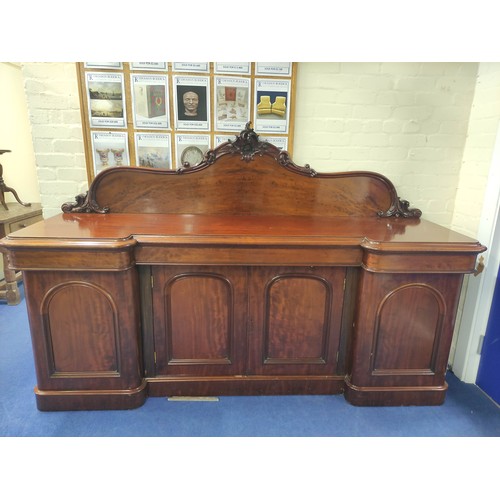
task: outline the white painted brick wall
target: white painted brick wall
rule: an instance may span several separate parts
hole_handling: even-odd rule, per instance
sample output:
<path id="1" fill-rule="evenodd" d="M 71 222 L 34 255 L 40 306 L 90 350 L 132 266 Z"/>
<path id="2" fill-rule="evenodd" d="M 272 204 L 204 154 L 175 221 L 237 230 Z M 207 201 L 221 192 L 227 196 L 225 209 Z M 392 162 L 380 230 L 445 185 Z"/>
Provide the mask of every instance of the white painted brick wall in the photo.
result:
<path id="1" fill-rule="evenodd" d="M 455 196 L 457 191 L 471 105 L 474 94 L 478 65 L 473 63 L 303 63 L 299 64 L 297 82 L 297 101 L 295 117 L 294 161 L 299 164 L 308 163 L 319 172 L 362 170 L 377 171 L 393 181 L 400 196 L 422 210 L 426 219 L 449 226 L 453 217 Z"/>
<path id="2" fill-rule="evenodd" d="M 74 63 L 24 63 L 23 68 L 24 82 L 30 117 L 41 200 L 45 218 L 61 212 L 60 206 L 65 202 L 72 201 L 76 195 L 88 189 L 77 81 L 76 67 Z"/>
<path id="3" fill-rule="evenodd" d="M 464 150 L 452 224 L 453 229 L 462 232 L 471 236 L 475 236 L 478 228 L 483 204 L 483 200 L 500 118 L 500 63 L 481 63 L 479 68 L 477 84 L 469 122 L 467 138 Z"/>

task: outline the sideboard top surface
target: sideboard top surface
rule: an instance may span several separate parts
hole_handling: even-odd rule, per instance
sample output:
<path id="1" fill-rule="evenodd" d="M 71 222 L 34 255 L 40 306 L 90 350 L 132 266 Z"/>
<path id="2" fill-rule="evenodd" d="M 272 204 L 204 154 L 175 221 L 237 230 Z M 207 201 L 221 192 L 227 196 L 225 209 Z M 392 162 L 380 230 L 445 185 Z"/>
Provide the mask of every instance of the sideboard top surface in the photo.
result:
<path id="1" fill-rule="evenodd" d="M 390 219 L 357 217 L 301 216 L 264 216 L 173 214 L 83 214 L 60 214 L 9 235 L 5 244 L 22 244 L 30 240 L 53 240 L 59 243 L 81 241 L 81 243 L 97 240 L 119 241 L 133 238 L 139 242 L 154 238 L 164 243 L 184 238 L 199 237 L 208 243 L 211 237 L 221 242 L 221 238 L 234 242 L 249 242 L 270 243 L 279 238 L 287 238 L 291 246 L 294 238 L 306 238 L 321 242 L 358 245 L 363 241 L 373 243 L 406 245 L 412 247 L 419 244 L 436 245 L 456 245 L 460 247 L 475 247 L 479 245 L 476 240 L 426 220 L 416 219 Z"/>

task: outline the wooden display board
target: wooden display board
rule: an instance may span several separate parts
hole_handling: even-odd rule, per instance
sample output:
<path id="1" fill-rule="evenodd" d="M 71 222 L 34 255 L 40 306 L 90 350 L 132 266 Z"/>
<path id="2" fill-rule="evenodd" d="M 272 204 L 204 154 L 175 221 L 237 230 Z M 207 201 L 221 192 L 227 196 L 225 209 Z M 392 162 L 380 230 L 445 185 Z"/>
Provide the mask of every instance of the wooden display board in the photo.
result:
<path id="1" fill-rule="evenodd" d="M 188 62 L 78 62 L 77 67 L 88 179 L 89 184 L 98 172 L 110 166 L 142 166 L 164 169 L 176 169 L 201 163 L 206 152 L 229 140 L 233 140 L 249 121 L 263 139 L 292 154 L 293 148 L 295 89 L 297 63 L 268 63 L 250 62 L 246 63 Z"/>

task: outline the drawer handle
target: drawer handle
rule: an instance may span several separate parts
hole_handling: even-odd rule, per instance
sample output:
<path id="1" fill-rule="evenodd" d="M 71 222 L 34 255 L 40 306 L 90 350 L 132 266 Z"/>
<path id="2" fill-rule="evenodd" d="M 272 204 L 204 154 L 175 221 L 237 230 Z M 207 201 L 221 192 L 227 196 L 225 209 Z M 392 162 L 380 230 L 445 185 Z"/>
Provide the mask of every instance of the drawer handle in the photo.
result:
<path id="1" fill-rule="evenodd" d="M 477 267 L 474 272 L 474 276 L 479 276 L 477 275 L 481 274 L 484 269 L 485 265 L 484 264 L 484 257 L 482 256 L 480 256 L 479 261 L 477 265 Z"/>

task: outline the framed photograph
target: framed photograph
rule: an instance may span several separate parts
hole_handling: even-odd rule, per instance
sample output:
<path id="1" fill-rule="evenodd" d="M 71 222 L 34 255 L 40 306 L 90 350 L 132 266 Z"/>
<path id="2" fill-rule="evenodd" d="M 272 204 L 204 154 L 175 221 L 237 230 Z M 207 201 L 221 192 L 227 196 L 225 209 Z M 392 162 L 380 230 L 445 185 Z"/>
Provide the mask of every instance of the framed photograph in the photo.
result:
<path id="1" fill-rule="evenodd" d="M 91 128 L 126 128 L 127 124 L 126 119 L 126 114 L 124 80 L 122 73 L 100 73 L 88 72 L 86 75 L 86 84 L 88 108 L 89 122 Z"/>
<path id="2" fill-rule="evenodd" d="M 230 74 L 251 75 L 251 62 L 228 62 L 222 63 L 217 61 L 214 65 L 214 73 L 219 74 Z"/>
<path id="3" fill-rule="evenodd" d="M 93 157 L 94 171 L 96 176 L 102 170 L 109 167 L 130 165 L 129 151 L 128 146 L 128 132 L 100 132 L 92 131 L 91 136 L 92 151 Z"/>
<path id="4" fill-rule="evenodd" d="M 292 62 L 255 62 L 255 76 L 286 76 L 288 77 L 292 75 Z"/>
<path id="5" fill-rule="evenodd" d="M 173 75 L 173 84 L 174 96 L 173 103 L 175 118 L 175 130 L 195 130 L 210 131 L 210 82 L 209 77 L 195 76 L 185 76 Z"/>
<path id="6" fill-rule="evenodd" d="M 151 133 L 135 133 L 136 165 L 142 167 L 165 169 L 172 169 L 171 141 L 171 134 Z"/>
<path id="7" fill-rule="evenodd" d="M 147 75 L 135 73 L 131 75 L 131 89 L 134 127 L 138 129 L 142 128 L 151 129 L 170 129 L 169 116 L 168 77 L 165 75 Z"/>
<path id="8" fill-rule="evenodd" d="M 268 133 L 272 134 L 279 133 L 286 134 L 289 128 L 289 124 L 291 81 L 287 79 L 255 79 L 255 86 L 254 113 L 254 128 L 256 132 Z"/>
<path id="9" fill-rule="evenodd" d="M 168 69 L 167 62 L 130 62 L 129 64 L 131 70 L 150 71 L 165 71 Z"/>
<path id="10" fill-rule="evenodd" d="M 202 161 L 206 152 L 210 149 L 210 135 L 178 134 L 177 133 L 176 137 L 176 167 L 179 168 L 183 166 L 188 162 L 190 166 L 194 166 Z"/>
<path id="11" fill-rule="evenodd" d="M 215 103 L 215 130 L 222 131 L 240 131 L 244 129 L 246 124 L 250 119 L 250 79 L 246 78 L 239 78 L 221 77 L 217 76 L 215 79 L 214 99 Z"/>
<path id="12" fill-rule="evenodd" d="M 173 71 L 180 72 L 195 72 L 208 73 L 210 66 L 209 62 L 173 62 L 172 67 Z"/>

